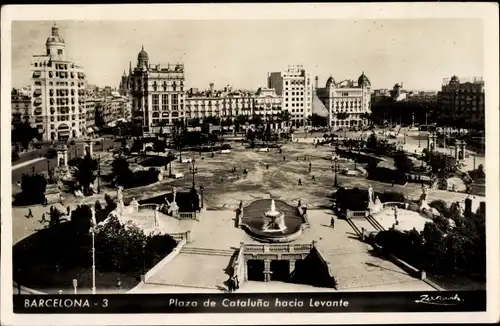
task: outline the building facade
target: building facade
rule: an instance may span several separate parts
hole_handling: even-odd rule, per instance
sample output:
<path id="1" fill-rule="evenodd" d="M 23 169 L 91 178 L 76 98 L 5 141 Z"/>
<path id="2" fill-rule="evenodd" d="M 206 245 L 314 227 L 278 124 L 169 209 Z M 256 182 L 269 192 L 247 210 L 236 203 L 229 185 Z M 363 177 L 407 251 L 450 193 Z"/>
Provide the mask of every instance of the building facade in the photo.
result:
<path id="1" fill-rule="evenodd" d="M 320 98 L 323 102 L 328 111 L 328 126 L 335 127 L 362 126 L 368 124 L 365 114 L 371 113 L 371 83 L 364 73 L 358 78 L 357 82 L 352 80 L 345 80 L 340 82 L 336 82 L 333 77 L 329 77 L 326 83 L 326 87 L 322 90 L 318 89 L 318 94 L 321 94 Z"/>
<path id="2" fill-rule="evenodd" d="M 446 121 L 457 126 L 463 126 L 463 123 L 471 124 L 478 128 L 484 129 L 485 113 L 484 90 L 484 82 L 482 78 L 475 77 L 473 78 L 460 78 L 454 76 L 448 79 L 443 79 L 442 88 L 437 97 L 438 117 L 441 121 Z"/>
<path id="3" fill-rule="evenodd" d="M 12 107 L 11 116 L 11 121 L 12 125 L 20 124 L 26 122 L 32 123 L 31 97 L 24 92 L 16 89 L 13 89 L 11 93 L 11 109 Z"/>
<path id="4" fill-rule="evenodd" d="M 276 94 L 275 90 L 271 88 L 259 88 L 255 95 L 253 109 L 253 115 L 260 116 L 261 120 L 270 125 L 272 129 L 278 128 L 283 121 L 281 121 L 279 116 L 282 111 L 282 98 Z"/>
<path id="5" fill-rule="evenodd" d="M 169 64 L 164 66 L 158 65 L 150 65 L 148 53 L 143 48 L 138 55 L 137 64 L 133 71 L 129 71 L 129 87 L 132 98 L 132 118 L 141 121 L 145 131 L 148 131 L 161 124 L 172 125 L 177 121 L 184 120 L 185 93 L 184 88 L 185 77 L 184 72 L 184 65 L 180 64 Z"/>
<path id="6" fill-rule="evenodd" d="M 282 109 L 288 111 L 291 117 L 291 124 L 295 126 L 303 126 L 308 124 L 308 118 L 312 113 L 312 106 L 313 98 L 312 94 L 313 90 L 313 83 L 310 74 L 300 65 L 290 65 L 286 71 L 270 73 L 268 77 L 268 87 L 275 89 L 277 95 L 281 97 L 282 101 Z"/>
<path id="7" fill-rule="evenodd" d="M 65 140 L 86 135 L 86 122 L 85 103 L 87 82 L 83 68 L 73 62 L 66 59 L 66 45 L 64 40 L 59 34 L 59 28 L 54 24 L 51 34 L 46 41 L 46 53 L 42 55 L 34 55 L 32 59 L 31 68 L 32 73 L 31 102 L 33 121 L 34 125 L 42 134 L 42 140 Z"/>

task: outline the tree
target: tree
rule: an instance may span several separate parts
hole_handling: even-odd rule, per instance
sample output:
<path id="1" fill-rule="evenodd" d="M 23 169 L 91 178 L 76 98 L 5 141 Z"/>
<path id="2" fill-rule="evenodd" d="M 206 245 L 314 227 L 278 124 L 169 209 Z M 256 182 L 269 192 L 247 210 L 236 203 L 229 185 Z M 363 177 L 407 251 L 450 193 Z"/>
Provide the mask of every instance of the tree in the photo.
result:
<path id="1" fill-rule="evenodd" d="M 327 117 L 324 117 L 319 115 L 315 113 L 313 113 L 308 119 L 313 127 L 323 127 L 327 126 Z"/>
<path id="2" fill-rule="evenodd" d="M 336 114 L 337 119 L 342 120 L 343 120 L 347 119 L 349 115 L 347 114 L 349 113 L 344 112 L 340 112 Z"/>
<path id="3" fill-rule="evenodd" d="M 406 174 L 411 172 L 413 168 L 413 163 L 409 158 L 404 151 L 398 151 L 394 156 L 394 163 L 398 172 L 402 174 Z"/>
<path id="4" fill-rule="evenodd" d="M 114 211 L 112 210 L 116 209 L 117 205 L 116 201 L 108 194 L 105 194 L 105 197 L 104 197 L 106 205 L 106 210 L 109 212 Z"/>
<path id="5" fill-rule="evenodd" d="M 118 156 L 112 163 L 112 172 L 115 177 L 115 183 L 126 188 L 132 183 L 133 183 L 134 175 L 129 166 L 129 164 L 126 158 L 122 156 Z"/>
<path id="6" fill-rule="evenodd" d="M 140 271 L 144 267 L 145 252 L 145 248 L 147 241 L 147 237 L 141 229 L 133 225 L 122 225 L 116 217 L 112 217 L 106 224 L 100 227 L 96 233 L 95 240 L 96 245 L 99 249 L 99 255 L 96 256 L 96 263 L 101 269 L 106 270 L 117 271 L 121 273 L 127 273 Z"/>
<path id="7" fill-rule="evenodd" d="M 87 235 L 92 225 L 91 221 L 92 215 L 91 208 L 87 205 L 79 206 L 71 212 L 71 217 L 70 224 L 71 222 L 71 227 L 76 237 L 81 237 Z"/>
<path id="8" fill-rule="evenodd" d="M 278 119 L 280 122 L 284 122 L 286 126 L 288 126 L 291 119 L 291 115 L 289 111 L 287 110 L 283 110 L 285 111 L 280 111 L 278 114 Z"/>
<path id="9" fill-rule="evenodd" d="M 47 184 L 47 180 L 42 174 L 38 174 L 32 175 L 24 174 L 21 179 L 21 196 L 23 204 L 39 204 L 44 202 L 45 198 L 45 193 Z"/>
<path id="10" fill-rule="evenodd" d="M 235 119 L 235 124 L 236 124 L 238 131 L 240 128 L 240 126 L 245 125 L 248 120 L 247 116 L 239 114 Z"/>
<path id="11" fill-rule="evenodd" d="M 75 163 L 74 172 L 73 174 L 78 183 L 83 189 L 83 194 L 89 194 L 90 192 L 91 185 L 95 180 L 97 178 L 98 162 L 97 160 L 92 158 L 89 154 L 81 158 L 76 159 Z"/>
<path id="12" fill-rule="evenodd" d="M 40 134 L 37 128 L 33 128 L 30 124 L 28 120 L 23 123 L 15 125 L 11 132 L 12 142 L 20 142 L 23 148 L 27 150 L 29 146 L 33 139 L 38 138 Z"/>
<path id="13" fill-rule="evenodd" d="M 377 149 L 378 141 L 376 135 L 373 133 L 368 137 L 367 142 L 367 148 L 374 151 Z"/>
<path id="14" fill-rule="evenodd" d="M 159 139 L 155 139 L 155 140 L 153 144 L 153 150 L 158 153 L 160 152 L 164 152 L 166 148 L 166 146 L 165 142 Z"/>

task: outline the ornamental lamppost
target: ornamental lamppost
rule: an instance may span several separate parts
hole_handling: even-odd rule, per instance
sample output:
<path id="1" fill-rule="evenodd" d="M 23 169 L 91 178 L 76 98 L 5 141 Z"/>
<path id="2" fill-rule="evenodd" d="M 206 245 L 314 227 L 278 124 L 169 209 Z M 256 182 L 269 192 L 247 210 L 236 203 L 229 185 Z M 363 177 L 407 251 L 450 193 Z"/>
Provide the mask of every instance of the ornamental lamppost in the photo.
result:
<path id="1" fill-rule="evenodd" d="M 195 160 L 194 157 L 191 161 L 191 167 L 190 165 L 189 170 L 192 175 L 192 187 L 195 188 L 195 174 L 199 173 L 198 172 L 198 170 L 196 166 L 195 165 Z"/>
<path id="2" fill-rule="evenodd" d="M 334 159 L 334 187 L 337 188 L 338 188 L 337 171 L 337 166 L 338 160 L 337 155 Z"/>
<path id="3" fill-rule="evenodd" d="M 97 180 L 97 192 L 100 193 L 100 184 L 101 168 L 100 166 L 101 162 L 101 157 L 102 156 L 98 155 L 98 160 L 97 158 L 98 163 Z"/>
<path id="4" fill-rule="evenodd" d="M 200 185 L 201 200 L 201 204 L 200 207 L 203 208 L 204 198 L 204 186 L 202 185 Z"/>

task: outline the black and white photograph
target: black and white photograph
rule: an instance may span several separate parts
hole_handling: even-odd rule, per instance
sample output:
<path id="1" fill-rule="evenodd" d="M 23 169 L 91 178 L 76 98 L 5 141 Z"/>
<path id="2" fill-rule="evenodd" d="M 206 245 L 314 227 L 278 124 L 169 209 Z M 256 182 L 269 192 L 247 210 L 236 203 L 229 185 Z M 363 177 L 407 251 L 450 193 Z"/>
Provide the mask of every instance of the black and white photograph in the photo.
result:
<path id="1" fill-rule="evenodd" d="M 384 322 L 405 323 L 393 313 L 411 313 L 417 322 L 435 315 L 435 321 L 498 321 L 499 262 L 498 179 L 498 5 L 491 3 L 403 4 L 344 4 L 203 4 L 195 5 L 7 6 L 2 8 L 2 311 L 6 324 L 63 325 L 76 313 L 84 324 L 198 323 L 203 324 L 292 323 Z M 376 317 L 363 320 L 358 313 L 381 313 Z M 104 314 L 118 314 L 110 320 Z"/>

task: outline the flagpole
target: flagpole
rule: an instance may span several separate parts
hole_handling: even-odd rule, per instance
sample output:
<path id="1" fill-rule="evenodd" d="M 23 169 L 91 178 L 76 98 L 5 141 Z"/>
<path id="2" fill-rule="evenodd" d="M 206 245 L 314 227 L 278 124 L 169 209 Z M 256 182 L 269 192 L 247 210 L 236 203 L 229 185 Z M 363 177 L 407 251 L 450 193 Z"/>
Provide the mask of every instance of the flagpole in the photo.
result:
<path id="1" fill-rule="evenodd" d="M 95 209 L 93 206 L 91 209 L 91 220 L 92 246 L 92 290 L 91 288 L 92 294 L 96 294 L 95 275 L 95 230 L 96 226 Z"/>
<path id="2" fill-rule="evenodd" d="M 96 294 L 95 277 L 95 243 L 94 245 L 95 233 L 93 228 L 92 230 L 92 294 Z"/>

